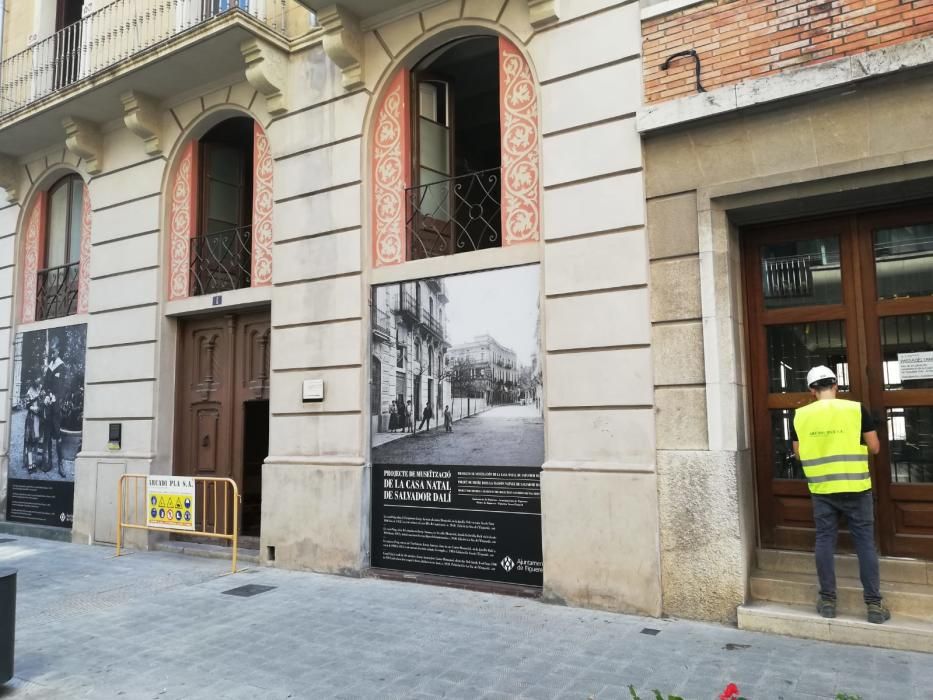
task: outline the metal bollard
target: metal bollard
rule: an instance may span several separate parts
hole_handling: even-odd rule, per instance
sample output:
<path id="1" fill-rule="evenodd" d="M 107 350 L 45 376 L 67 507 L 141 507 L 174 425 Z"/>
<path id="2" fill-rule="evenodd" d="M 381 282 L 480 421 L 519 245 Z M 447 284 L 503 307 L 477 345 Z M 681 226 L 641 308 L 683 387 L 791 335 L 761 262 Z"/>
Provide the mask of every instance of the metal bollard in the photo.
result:
<path id="1" fill-rule="evenodd" d="M 16 579 L 17 571 L 13 569 L 0 569 L 0 683 L 5 683 L 13 677 L 14 665 L 16 586 Z"/>

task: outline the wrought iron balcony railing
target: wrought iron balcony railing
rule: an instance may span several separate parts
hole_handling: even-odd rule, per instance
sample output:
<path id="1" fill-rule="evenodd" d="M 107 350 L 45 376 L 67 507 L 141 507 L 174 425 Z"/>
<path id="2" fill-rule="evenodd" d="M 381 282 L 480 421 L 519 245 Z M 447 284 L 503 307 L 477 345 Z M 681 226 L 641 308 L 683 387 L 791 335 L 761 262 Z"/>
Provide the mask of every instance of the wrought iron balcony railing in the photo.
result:
<path id="1" fill-rule="evenodd" d="M 441 339 L 444 339 L 444 331 L 443 327 L 438 319 L 430 314 L 428 309 L 422 307 L 421 314 L 421 322 L 424 326 Z"/>
<path id="2" fill-rule="evenodd" d="M 116 0 L 109 4 L 30 46 L 0 63 L 0 115 L 11 113 L 76 82 L 92 76 L 144 51 L 225 13 L 242 11 L 283 36 L 286 30 L 286 0 Z"/>
<path id="3" fill-rule="evenodd" d="M 407 233 L 410 244 L 410 259 L 419 259 L 500 246 L 501 240 L 500 168 L 493 168 L 407 189 L 408 207 Z"/>
<path id="4" fill-rule="evenodd" d="M 374 307 L 372 314 L 372 330 L 374 334 L 387 340 L 390 339 L 390 318 L 388 313 L 382 309 Z"/>
<path id="5" fill-rule="evenodd" d="M 414 294 L 404 290 L 400 292 L 398 300 L 398 311 L 403 314 L 407 315 L 416 321 L 420 321 L 421 310 L 421 306 L 420 302 Z"/>
<path id="6" fill-rule="evenodd" d="M 72 264 L 49 268 L 38 271 L 37 276 L 36 319 L 41 320 L 64 317 L 76 313 L 79 282 L 79 263 Z"/>
<path id="7" fill-rule="evenodd" d="M 214 294 L 249 287 L 251 283 L 251 228 L 246 226 L 198 236 L 192 239 L 190 268 L 192 279 L 193 295 Z"/>

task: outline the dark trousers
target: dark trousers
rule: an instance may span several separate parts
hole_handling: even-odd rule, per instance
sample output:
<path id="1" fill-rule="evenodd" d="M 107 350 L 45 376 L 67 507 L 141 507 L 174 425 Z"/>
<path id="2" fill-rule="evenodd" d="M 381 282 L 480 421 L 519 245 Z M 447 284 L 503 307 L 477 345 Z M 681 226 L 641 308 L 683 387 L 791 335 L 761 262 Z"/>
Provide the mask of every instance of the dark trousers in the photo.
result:
<path id="1" fill-rule="evenodd" d="M 874 541 L 874 520 L 872 491 L 821 495 L 811 494 L 816 528 L 815 558 L 821 597 L 836 600 L 836 582 L 834 564 L 834 557 L 838 536 L 839 515 L 845 516 L 855 547 L 858 559 L 860 576 L 866 603 L 881 601 L 879 563 Z"/>

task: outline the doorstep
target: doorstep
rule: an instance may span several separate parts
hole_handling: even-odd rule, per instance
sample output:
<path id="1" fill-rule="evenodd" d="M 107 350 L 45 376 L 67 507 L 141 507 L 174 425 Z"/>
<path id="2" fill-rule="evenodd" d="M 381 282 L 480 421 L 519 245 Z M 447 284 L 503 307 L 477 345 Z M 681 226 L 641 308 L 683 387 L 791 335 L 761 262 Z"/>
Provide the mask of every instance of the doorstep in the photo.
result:
<path id="1" fill-rule="evenodd" d="M 933 622 L 895 613 L 885 624 L 870 624 L 863 618 L 842 614 L 833 619 L 822 618 L 815 611 L 814 606 L 793 605 L 764 601 L 754 601 L 737 607 L 739 629 L 840 643 L 901 650 L 933 653 Z"/>

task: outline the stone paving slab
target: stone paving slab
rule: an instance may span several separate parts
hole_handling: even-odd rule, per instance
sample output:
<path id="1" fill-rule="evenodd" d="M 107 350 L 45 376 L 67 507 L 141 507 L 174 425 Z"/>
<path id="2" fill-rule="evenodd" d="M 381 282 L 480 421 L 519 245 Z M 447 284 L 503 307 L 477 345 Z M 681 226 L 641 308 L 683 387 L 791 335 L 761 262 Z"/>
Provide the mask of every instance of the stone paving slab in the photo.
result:
<path id="1" fill-rule="evenodd" d="M 728 682 L 737 682 L 745 697 L 750 699 L 813 700 L 846 691 L 864 698 L 930 699 L 933 686 L 933 655 L 840 645 L 746 632 L 720 625 L 622 615 L 557 606 L 526 599 L 371 578 L 355 579 L 259 567 L 228 576 L 226 562 L 155 551 L 114 558 L 112 549 L 21 538 L 0 545 L 0 566 L 18 568 L 16 679 L 0 690 L 0 698 L 85 698 L 125 700 L 327 698 L 580 698 L 629 698 L 628 684 L 636 685 L 645 700 L 653 687 L 688 698 L 716 698 Z M 275 588 L 249 598 L 223 595 L 226 590 L 251 583 Z M 641 633 L 646 628 L 660 630 L 655 636 Z"/>

